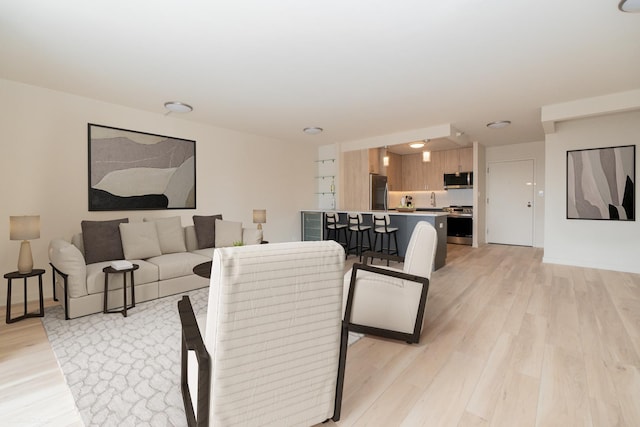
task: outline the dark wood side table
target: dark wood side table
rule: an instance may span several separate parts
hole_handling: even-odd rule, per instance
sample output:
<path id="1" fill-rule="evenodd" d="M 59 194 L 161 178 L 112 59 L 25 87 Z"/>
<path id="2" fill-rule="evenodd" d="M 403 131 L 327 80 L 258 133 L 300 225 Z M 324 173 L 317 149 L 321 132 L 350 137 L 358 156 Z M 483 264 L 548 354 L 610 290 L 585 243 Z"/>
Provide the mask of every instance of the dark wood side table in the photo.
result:
<path id="1" fill-rule="evenodd" d="M 42 282 L 42 276 L 46 271 L 42 269 L 34 269 L 28 273 L 20 273 L 16 271 L 5 274 L 4 276 L 8 281 L 6 315 L 6 323 L 12 323 L 26 318 L 39 317 L 44 317 L 43 291 Z M 14 279 L 24 279 L 24 314 L 15 318 L 11 318 L 11 303 L 12 281 Z M 35 313 L 27 313 L 27 278 L 38 276 L 39 288 L 39 312 Z"/>
<path id="2" fill-rule="evenodd" d="M 123 269 L 119 270 L 115 269 L 110 266 L 103 268 L 103 271 L 105 275 L 104 294 L 104 300 L 103 313 L 120 313 L 125 317 L 127 317 L 127 310 L 135 307 L 135 292 L 134 271 L 140 268 L 138 264 L 132 264 L 132 268 Z M 120 310 L 108 310 L 108 280 L 110 274 L 115 274 L 118 273 L 123 273 L 123 308 Z M 127 307 L 127 273 L 130 273 L 131 291 L 131 305 Z"/>

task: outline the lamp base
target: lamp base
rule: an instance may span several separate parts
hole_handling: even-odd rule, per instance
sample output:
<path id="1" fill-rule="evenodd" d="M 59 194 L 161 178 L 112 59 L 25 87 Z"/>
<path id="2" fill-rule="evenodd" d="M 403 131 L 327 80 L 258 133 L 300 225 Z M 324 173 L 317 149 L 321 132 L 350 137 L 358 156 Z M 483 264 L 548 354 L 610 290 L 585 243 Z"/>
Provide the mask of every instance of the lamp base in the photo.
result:
<path id="1" fill-rule="evenodd" d="M 31 249 L 29 240 L 24 240 L 21 244 L 18 261 L 18 273 L 23 274 L 31 273 L 33 269 L 33 261 Z"/>
<path id="2" fill-rule="evenodd" d="M 262 230 L 262 224 L 260 223 L 257 224 L 257 229 L 260 230 Z"/>

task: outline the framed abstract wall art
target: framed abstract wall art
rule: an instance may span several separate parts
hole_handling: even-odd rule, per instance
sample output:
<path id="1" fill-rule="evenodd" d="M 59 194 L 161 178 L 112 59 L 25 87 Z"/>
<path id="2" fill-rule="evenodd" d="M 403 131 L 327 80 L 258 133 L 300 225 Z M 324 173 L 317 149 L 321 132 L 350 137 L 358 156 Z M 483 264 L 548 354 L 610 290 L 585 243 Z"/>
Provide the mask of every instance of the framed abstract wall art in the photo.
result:
<path id="1" fill-rule="evenodd" d="M 567 219 L 613 220 L 630 221 L 635 221 L 635 145 L 621 146 L 567 151 Z"/>
<path id="2" fill-rule="evenodd" d="M 191 209 L 196 209 L 196 198 L 195 141 L 98 125 L 88 123 L 88 173 L 89 177 L 88 194 L 89 211 Z"/>

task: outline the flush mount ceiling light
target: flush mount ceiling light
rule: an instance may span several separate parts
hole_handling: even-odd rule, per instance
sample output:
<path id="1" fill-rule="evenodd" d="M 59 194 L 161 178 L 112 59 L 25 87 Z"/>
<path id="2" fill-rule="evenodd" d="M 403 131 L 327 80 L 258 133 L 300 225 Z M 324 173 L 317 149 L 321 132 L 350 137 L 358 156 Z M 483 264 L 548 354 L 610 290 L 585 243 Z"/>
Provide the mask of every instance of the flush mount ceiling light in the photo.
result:
<path id="1" fill-rule="evenodd" d="M 416 149 L 418 149 L 424 147 L 425 143 L 420 141 L 421 142 L 414 142 L 409 144 L 410 147 Z"/>
<path id="2" fill-rule="evenodd" d="M 317 127 L 307 127 L 303 129 L 303 132 L 310 135 L 314 135 L 319 134 L 322 132 L 323 132 L 323 128 Z"/>
<path id="3" fill-rule="evenodd" d="M 640 0 L 621 0 L 618 6 L 619 10 L 625 12 L 633 13 L 637 13 L 640 12 Z"/>
<path id="4" fill-rule="evenodd" d="M 505 120 L 500 120 L 502 121 L 497 121 L 491 122 L 486 125 L 488 128 L 495 129 L 500 129 L 509 126 L 511 123 L 511 121 Z"/>
<path id="5" fill-rule="evenodd" d="M 169 112 L 182 113 L 187 113 L 193 111 L 193 107 L 188 104 L 182 102 L 174 101 L 170 101 L 172 102 L 167 102 L 164 104 L 165 108 L 169 110 Z"/>

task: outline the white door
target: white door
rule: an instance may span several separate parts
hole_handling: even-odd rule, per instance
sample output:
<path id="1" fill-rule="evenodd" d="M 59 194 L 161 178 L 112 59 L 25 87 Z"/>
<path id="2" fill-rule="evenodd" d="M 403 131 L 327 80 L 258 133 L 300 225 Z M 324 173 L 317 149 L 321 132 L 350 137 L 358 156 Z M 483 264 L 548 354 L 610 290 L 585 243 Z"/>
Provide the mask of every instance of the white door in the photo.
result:
<path id="1" fill-rule="evenodd" d="M 488 185 L 487 194 L 487 242 L 493 243 L 528 246 L 533 246 L 534 208 L 534 160 L 520 160 L 518 161 L 489 162 L 487 181 Z"/>

